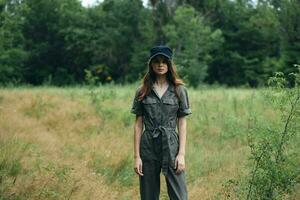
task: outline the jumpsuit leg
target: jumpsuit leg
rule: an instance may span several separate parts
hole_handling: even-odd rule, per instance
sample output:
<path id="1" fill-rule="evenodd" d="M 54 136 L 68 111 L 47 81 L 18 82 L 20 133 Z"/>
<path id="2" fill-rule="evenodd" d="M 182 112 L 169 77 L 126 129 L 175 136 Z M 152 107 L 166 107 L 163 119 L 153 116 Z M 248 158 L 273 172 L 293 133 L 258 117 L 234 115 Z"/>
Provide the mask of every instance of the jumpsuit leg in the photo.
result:
<path id="1" fill-rule="evenodd" d="M 143 161 L 143 172 L 144 176 L 140 176 L 139 178 L 140 182 L 140 190 L 141 200 L 159 200 L 160 188 L 160 178 L 161 166 L 159 162 L 154 160 L 152 161 Z"/>
<path id="2" fill-rule="evenodd" d="M 170 200 L 186 200 L 188 199 L 187 194 L 187 189 L 185 179 L 185 172 L 181 172 L 179 175 L 175 174 L 175 170 L 171 167 L 169 167 L 169 170 L 167 176 L 165 176 L 166 181 L 167 185 L 167 189 Z"/>

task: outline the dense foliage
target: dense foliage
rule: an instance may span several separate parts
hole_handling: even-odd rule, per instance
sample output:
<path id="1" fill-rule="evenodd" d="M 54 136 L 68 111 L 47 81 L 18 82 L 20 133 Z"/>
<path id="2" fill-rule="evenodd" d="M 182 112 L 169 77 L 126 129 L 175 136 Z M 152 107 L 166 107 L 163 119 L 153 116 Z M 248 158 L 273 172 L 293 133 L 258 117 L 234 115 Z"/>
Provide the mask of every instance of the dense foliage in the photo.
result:
<path id="1" fill-rule="evenodd" d="M 148 2 L 148 6 L 144 7 L 141 0 L 105 0 L 101 3 L 92 7 L 83 7 L 79 0 L 0 0 L 0 84 L 7 84 L 27 83 L 36 85 L 45 84 L 63 85 L 80 84 L 84 82 L 87 71 L 91 72 L 102 83 L 114 82 L 119 83 L 127 83 L 134 82 L 142 78 L 147 68 L 148 51 L 150 47 L 159 44 L 168 44 L 173 48 L 178 71 L 186 82 L 195 87 L 204 82 L 210 84 L 216 83 L 232 86 L 246 86 L 257 87 L 266 85 L 266 80 L 277 71 L 282 71 L 287 74 L 294 71 L 293 64 L 300 63 L 300 3 L 296 0 L 253 0 L 152 0 Z"/>

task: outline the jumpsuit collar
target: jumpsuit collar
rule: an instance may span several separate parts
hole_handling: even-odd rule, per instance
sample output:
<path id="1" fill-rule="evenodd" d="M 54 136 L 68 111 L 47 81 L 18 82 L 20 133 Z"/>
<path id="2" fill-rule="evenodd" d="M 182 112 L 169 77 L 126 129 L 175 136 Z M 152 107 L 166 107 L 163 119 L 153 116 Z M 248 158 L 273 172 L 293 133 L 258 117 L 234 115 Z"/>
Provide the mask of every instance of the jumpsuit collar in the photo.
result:
<path id="1" fill-rule="evenodd" d="M 170 82 L 165 92 L 160 99 L 159 96 L 156 91 L 153 84 L 152 84 L 151 88 L 152 90 L 155 94 L 160 100 L 165 96 L 166 96 L 168 92 L 174 92 L 175 91 L 174 87 L 175 86 L 171 83 Z"/>

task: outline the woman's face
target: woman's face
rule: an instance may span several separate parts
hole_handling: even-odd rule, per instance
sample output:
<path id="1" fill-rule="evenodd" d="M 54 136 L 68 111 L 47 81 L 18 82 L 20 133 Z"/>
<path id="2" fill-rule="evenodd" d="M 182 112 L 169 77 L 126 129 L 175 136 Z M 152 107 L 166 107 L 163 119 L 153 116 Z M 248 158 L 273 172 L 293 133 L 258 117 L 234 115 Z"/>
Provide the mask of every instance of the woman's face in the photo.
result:
<path id="1" fill-rule="evenodd" d="M 163 75 L 167 73 L 168 72 L 167 59 L 165 56 L 159 55 L 153 58 L 151 62 L 151 66 L 153 70 L 156 75 Z"/>

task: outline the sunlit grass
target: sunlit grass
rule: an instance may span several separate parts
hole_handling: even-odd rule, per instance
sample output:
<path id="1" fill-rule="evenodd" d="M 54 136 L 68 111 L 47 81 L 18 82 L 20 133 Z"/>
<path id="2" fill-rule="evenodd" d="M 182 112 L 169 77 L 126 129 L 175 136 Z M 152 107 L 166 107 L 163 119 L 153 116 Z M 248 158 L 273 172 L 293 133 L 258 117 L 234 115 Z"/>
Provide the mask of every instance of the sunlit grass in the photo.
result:
<path id="1" fill-rule="evenodd" d="M 94 88 L 93 93 L 86 87 L 57 88 L 53 87 L 0 89 L 0 168 L 1 178 L 0 199 L 124 199 L 139 199 L 139 191 L 138 178 L 133 171 L 133 125 L 135 117 L 130 112 L 136 85 L 124 86 L 107 85 Z M 260 90 L 242 89 L 206 88 L 194 90 L 190 88 L 189 92 L 191 107 L 193 114 L 187 118 L 188 128 L 186 157 L 188 190 L 190 199 L 215 199 L 219 196 L 224 196 L 230 186 L 227 182 L 245 176 L 249 171 L 247 158 L 249 154 L 246 137 L 249 124 L 248 118 L 254 116 L 260 120 L 264 120 L 267 125 L 275 125 L 277 120 L 276 111 L 264 104 Z M 166 188 L 163 180 L 161 199 L 167 199 Z"/>

